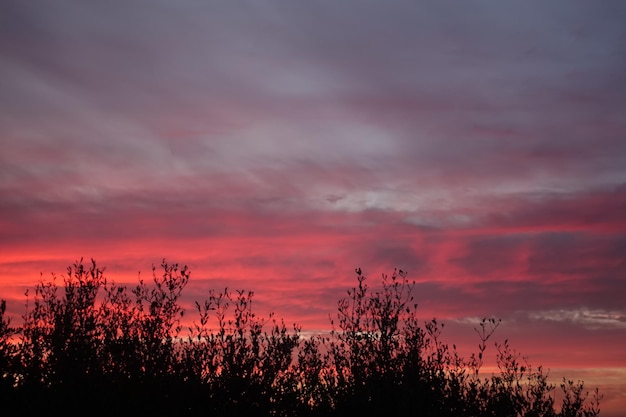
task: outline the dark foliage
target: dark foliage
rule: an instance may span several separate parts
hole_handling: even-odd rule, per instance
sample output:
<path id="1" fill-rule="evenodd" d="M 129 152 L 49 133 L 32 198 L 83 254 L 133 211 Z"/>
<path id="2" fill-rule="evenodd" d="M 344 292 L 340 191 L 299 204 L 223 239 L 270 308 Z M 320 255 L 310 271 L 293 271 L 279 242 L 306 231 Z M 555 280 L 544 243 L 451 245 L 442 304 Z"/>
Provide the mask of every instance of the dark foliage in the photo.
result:
<path id="1" fill-rule="evenodd" d="M 589 417 L 598 415 L 600 396 L 597 391 L 590 400 L 582 382 L 562 381 L 563 401 L 558 408 L 554 403 L 555 386 L 549 383 L 542 368 L 531 368 L 507 342 L 495 343 L 498 373 L 486 377 L 480 373 L 488 343 L 500 321 L 485 318 L 476 330 L 479 338 L 478 352 L 466 359 L 460 357 L 454 348 L 441 341 L 444 324 L 433 320 L 422 325 L 418 321 L 412 292 L 413 286 L 401 269 L 383 277 L 378 290 L 370 290 L 360 269 L 356 269 L 358 283 L 340 300 L 328 334 L 304 338 L 298 325 L 290 328 L 272 316 L 260 318 L 253 311 L 253 292 L 241 291 L 211 291 L 205 301 L 195 303 L 196 317 L 188 329 L 181 328 L 184 312 L 178 300 L 191 275 L 188 268 L 162 262 L 160 271 L 154 268 L 151 282 L 140 281 L 133 289 L 108 281 L 93 259 L 90 266 L 79 262 L 69 267 L 61 285 L 42 281 L 36 287 L 20 327 L 13 327 L 5 316 L 6 302 L 0 302 L 0 408 L 3 414 L 35 415 L 43 412 L 162 415 L 346 416 L 350 415 L 427 416 L 504 416 Z"/>

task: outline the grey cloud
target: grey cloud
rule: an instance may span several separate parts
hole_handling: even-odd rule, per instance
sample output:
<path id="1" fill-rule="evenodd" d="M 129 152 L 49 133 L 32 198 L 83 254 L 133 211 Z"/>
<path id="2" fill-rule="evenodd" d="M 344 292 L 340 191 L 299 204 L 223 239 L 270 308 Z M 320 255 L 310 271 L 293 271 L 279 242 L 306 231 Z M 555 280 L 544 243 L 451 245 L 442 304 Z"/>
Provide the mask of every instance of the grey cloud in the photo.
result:
<path id="1" fill-rule="evenodd" d="M 6 64 L 1 67 L 12 101 L 1 103 L 5 113 L 4 134 L 41 149 L 62 147 L 49 171 L 62 164 L 82 173 L 82 181 L 101 186 L 103 172 L 112 170 L 138 182 L 162 183 L 163 175 L 193 174 L 242 165 L 281 166 L 282 174 L 295 164 L 285 161 L 323 161 L 330 169 L 349 164 L 367 171 L 383 165 L 386 177 L 404 176 L 416 179 L 414 186 L 463 185 L 481 187 L 493 184 L 495 174 L 499 180 L 574 184 L 591 174 L 601 183 L 622 174 L 624 149 L 614 132 L 624 128 L 613 108 L 624 107 L 624 89 L 608 87 L 608 82 L 618 86 L 622 65 L 620 50 L 625 31 L 617 18 L 623 10 L 618 2 L 594 7 L 582 3 L 568 4 L 567 13 L 558 5 L 532 7 L 524 3 L 459 5 L 452 7 L 435 2 L 368 2 L 359 4 L 327 2 L 296 3 L 277 1 L 245 3 L 236 7 L 229 2 L 156 4 L 149 8 L 130 3 L 98 5 L 73 2 L 37 7 L 10 2 L 5 8 L 13 23 L 5 27 Z M 97 154 L 97 161 L 81 164 Z"/>
<path id="2" fill-rule="evenodd" d="M 504 274 L 508 274 L 512 273 L 519 261 L 519 252 L 524 249 L 525 237 L 520 235 L 487 235 L 467 238 L 465 243 L 468 252 L 462 257 L 451 259 L 452 263 L 460 267 L 471 275 L 478 277 L 492 277 Z M 506 280 L 509 277 L 501 277 Z"/>
<path id="3" fill-rule="evenodd" d="M 584 308 L 573 310 L 553 310 L 529 312 L 529 318 L 532 320 L 540 320 L 560 322 L 566 321 L 592 330 L 605 329 L 626 329 L 626 312 L 622 311 L 609 311 L 601 309 L 591 310 Z"/>

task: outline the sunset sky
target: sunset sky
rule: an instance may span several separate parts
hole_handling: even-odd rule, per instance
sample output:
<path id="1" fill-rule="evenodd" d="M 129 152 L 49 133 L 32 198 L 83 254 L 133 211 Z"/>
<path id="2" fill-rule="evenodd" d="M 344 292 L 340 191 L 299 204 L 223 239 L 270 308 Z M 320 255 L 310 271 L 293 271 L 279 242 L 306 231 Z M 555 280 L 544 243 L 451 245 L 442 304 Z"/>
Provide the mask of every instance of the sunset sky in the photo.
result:
<path id="1" fill-rule="evenodd" d="M 121 1 L 5 1 L 0 2 L 0 295 L 17 318 L 24 312 L 24 291 L 81 258 L 95 258 L 113 281 L 135 283 L 139 270 L 145 279 L 162 258 L 190 266 L 192 273 L 184 303 L 205 299 L 210 288 L 253 289 L 259 313 L 270 311 L 311 331 L 329 329 L 328 315 L 355 280 L 354 268 L 362 267 L 372 285 L 395 267 L 408 271 L 424 319 L 436 317 L 445 322 L 447 339 L 473 350 L 478 341 L 472 329 L 479 317 L 494 316 L 504 320 L 498 332 L 535 364 L 550 368 L 552 377 L 583 378 L 589 387 L 600 386 L 605 395 L 603 416 L 620 415 L 626 403 L 626 1 L 482 1 L 460 2 L 379 0 Z"/>

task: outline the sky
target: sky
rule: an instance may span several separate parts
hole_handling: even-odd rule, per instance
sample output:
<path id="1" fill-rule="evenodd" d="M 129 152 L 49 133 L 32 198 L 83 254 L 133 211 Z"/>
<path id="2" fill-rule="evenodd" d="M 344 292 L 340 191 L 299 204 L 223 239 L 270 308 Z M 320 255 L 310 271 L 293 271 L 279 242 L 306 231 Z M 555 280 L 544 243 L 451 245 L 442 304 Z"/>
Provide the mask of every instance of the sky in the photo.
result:
<path id="1" fill-rule="evenodd" d="M 483 1 L 461 2 L 380 0 L 128 1 L 3 1 L 0 5 L 0 295 L 13 315 L 24 314 L 24 291 L 81 258 L 97 260 L 110 280 L 133 283 L 163 260 L 189 265 L 192 274 L 183 303 L 206 299 L 209 289 L 240 288 L 255 291 L 256 309 L 302 324 L 305 331 L 327 330 L 337 302 L 355 282 L 354 268 L 361 267 L 374 287 L 382 275 L 401 267 L 416 284 L 414 292 L 424 319 L 435 317 L 447 323 L 444 336 L 471 350 L 478 341 L 472 329 L 479 318 L 495 316 L 504 320 L 497 334 L 556 377 L 581 378 L 604 391 L 603 415 L 616 416 L 626 409 L 626 29 L 626 3 L 619 1 Z"/>

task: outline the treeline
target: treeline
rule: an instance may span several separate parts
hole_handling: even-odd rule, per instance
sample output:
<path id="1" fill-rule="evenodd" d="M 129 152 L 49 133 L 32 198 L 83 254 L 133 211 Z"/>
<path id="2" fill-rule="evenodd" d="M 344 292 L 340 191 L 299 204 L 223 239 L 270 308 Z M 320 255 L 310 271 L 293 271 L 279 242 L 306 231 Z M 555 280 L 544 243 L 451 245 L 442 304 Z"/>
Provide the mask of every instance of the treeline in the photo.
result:
<path id="1" fill-rule="evenodd" d="M 0 302 L 0 413 L 27 415 L 55 412 L 69 414 L 104 413 L 128 415 L 295 416 L 337 416 L 370 415 L 403 416 L 531 416 L 587 417 L 599 415 L 599 394 L 588 397 L 582 382 L 563 381 L 560 405 L 555 404 L 555 386 L 549 383 L 543 369 L 530 367 L 507 342 L 495 344 L 498 373 L 486 378 L 480 372 L 488 342 L 500 321 L 485 319 L 476 330 L 479 337 L 478 352 L 465 359 L 440 339 L 444 325 L 435 320 L 420 324 L 412 294 L 413 285 L 402 270 L 383 277 L 377 292 L 367 287 L 365 276 L 357 269 L 357 283 L 338 304 L 328 335 L 304 336 L 299 326 L 288 327 L 274 316 L 258 317 L 252 308 L 253 292 L 243 291 L 211 291 L 205 301 L 195 303 L 195 318 L 185 318 L 192 326 L 183 329 L 180 296 L 190 277 L 189 268 L 163 262 L 159 269 L 153 268 L 153 280 L 129 287 L 107 280 L 94 260 L 88 265 L 78 262 L 69 267 L 61 285 L 54 280 L 39 283 L 28 297 L 22 325 L 13 328 L 6 314 L 6 302 Z"/>

